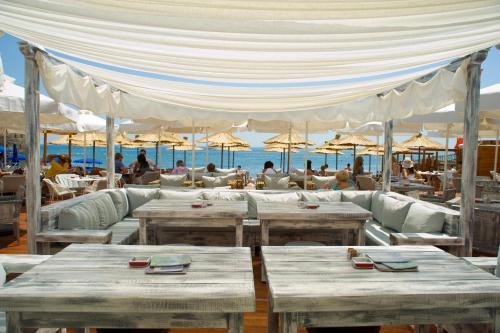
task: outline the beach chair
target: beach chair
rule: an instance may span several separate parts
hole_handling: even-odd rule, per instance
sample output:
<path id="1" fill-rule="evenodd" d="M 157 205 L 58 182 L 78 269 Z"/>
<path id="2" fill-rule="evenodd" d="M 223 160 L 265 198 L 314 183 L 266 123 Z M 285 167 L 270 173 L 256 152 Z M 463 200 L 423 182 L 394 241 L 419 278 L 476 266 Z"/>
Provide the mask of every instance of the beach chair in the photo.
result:
<path id="1" fill-rule="evenodd" d="M 51 180 L 47 178 L 44 178 L 43 181 L 47 186 L 49 190 L 50 197 L 50 201 L 53 202 L 55 198 L 74 197 L 76 192 L 63 185 L 55 183 Z"/>
<path id="2" fill-rule="evenodd" d="M 356 176 L 356 183 L 360 191 L 361 190 L 375 190 L 375 180 L 369 176 Z"/>

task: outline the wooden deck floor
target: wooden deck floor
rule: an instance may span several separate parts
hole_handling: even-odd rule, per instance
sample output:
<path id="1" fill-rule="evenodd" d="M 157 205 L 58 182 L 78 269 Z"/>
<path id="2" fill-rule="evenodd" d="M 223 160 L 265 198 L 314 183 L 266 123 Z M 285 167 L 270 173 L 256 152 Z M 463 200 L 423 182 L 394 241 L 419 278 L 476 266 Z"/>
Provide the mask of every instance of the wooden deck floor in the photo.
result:
<path id="1" fill-rule="evenodd" d="M 247 313 L 244 317 L 245 333 L 265 333 L 267 322 L 267 288 L 265 284 L 260 281 L 260 259 L 255 257 L 253 261 L 255 280 L 257 312 L 253 313 Z M 25 214 L 21 215 L 21 243 L 17 246 L 15 239 L 12 235 L 0 235 L 0 253 L 9 253 L 14 254 L 27 253 L 27 244 L 26 231 Z M 170 329 L 162 332 L 177 333 L 226 333 L 227 331 L 223 329 Z M 409 326 L 386 326 L 382 328 L 381 333 L 410 333 L 414 332 L 413 328 Z M 299 333 L 306 333 L 302 329 Z M 132 332 L 140 332 L 140 330 L 135 330 Z M 121 333 L 125 330 L 119 330 Z"/>

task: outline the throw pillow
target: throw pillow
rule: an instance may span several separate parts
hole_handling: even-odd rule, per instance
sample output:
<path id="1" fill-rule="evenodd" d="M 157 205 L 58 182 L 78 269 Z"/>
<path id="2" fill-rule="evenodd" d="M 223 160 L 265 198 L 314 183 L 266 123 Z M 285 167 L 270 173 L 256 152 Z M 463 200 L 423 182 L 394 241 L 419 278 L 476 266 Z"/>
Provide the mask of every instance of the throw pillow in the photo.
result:
<path id="1" fill-rule="evenodd" d="M 248 206 L 248 215 L 250 219 L 257 219 L 257 202 L 299 202 L 299 195 L 295 192 L 286 193 L 278 194 L 271 194 L 263 193 L 247 192 Z"/>
<path id="2" fill-rule="evenodd" d="M 228 181 L 232 180 L 236 178 L 236 174 L 229 174 L 225 176 L 211 177 L 202 176 L 203 183 L 206 188 L 223 187 L 228 185 Z"/>
<path id="3" fill-rule="evenodd" d="M 162 175 L 160 176 L 161 186 L 177 187 L 181 187 L 184 186 L 184 181 L 188 180 L 187 179 L 187 174 L 183 174 L 181 175 Z"/>
<path id="4" fill-rule="evenodd" d="M 372 198 L 372 192 L 362 191 L 341 191 L 342 197 L 342 202 L 352 202 L 357 205 L 367 210 L 370 210 L 371 206 Z"/>
<path id="5" fill-rule="evenodd" d="M 85 229 L 92 230 L 96 230 L 100 229 L 100 223 L 99 212 L 96 204 L 93 200 L 89 200 L 84 202 L 79 203 L 73 206 L 62 209 L 59 215 L 58 220 L 58 229 L 62 230 Z"/>
<path id="6" fill-rule="evenodd" d="M 415 232 L 438 233 L 443 231 L 443 226 L 445 218 L 445 213 L 436 210 L 425 206 L 419 203 L 414 203 L 410 207 L 403 225 L 402 228 L 402 232 L 406 232 L 410 233 Z"/>
<path id="7" fill-rule="evenodd" d="M 271 189 L 275 190 L 280 189 L 288 189 L 290 178 L 289 176 L 285 177 L 273 176 L 267 176 L 266 174 L 265 178 L 264 183 L 265 181 L 265 186 L 267 189 Z"/>
<path id="8" fill-rule="evenodd" d="M 313 175 L 312 178 L 312 180 L 315 184 L 317 189 L 321 189 L 330 188 L 334 185 L 336 184 L 336 178 L 335 176 L 329 177 L 321 176 L 317 176 Z"/>
<path id="9" fill-rule="evenodd" d="M 159 199 L 178 200 L 184 200 L 195 201 L 201 199 L 202 199 L 202 192 L 200 191 L 184 191 L 186 192 L 180 191 L 160 190 L 159 195 Z"/>
<path id="10" fill-rule="evenodd" d="M 341 200 L 341 192 L 339 191 L 325 191 L 323 192 L 300 192 L 301 197 L 303 201 L 314 202 L 340 202 Z"/>
<path id="11" fill-rule="evenodd" d="M 159 195 L 159 190 L 154 188 L 144 188 L 146 189 L 138 188 L 127 188 L 127 195 L 129 202 L 129 210 L 131 213 L 137 208 L 154 199 L 158 199 Z"/>
<path id="12" fill-rule="evenodd" d="M 206 200 L 217 200 L 236 201 L 244 201 L 246 197 L 244 192 L 239 192 L 219 191 L 215 190 L 213 191 L 207 191 L 203 192 L 203 198 Z"/>
<path id="13" fill-rule="evenodd" d="M 100 222 L 99 225 L 99 229 L 107 229 L 111 225 L 115 224 L 119 221 L 117 212 L 113 202 L 109 195 L 104 195 L 92 200 L 95 202 L 98 212 Z"/>
<path id="14" fill-rule="evenodd" d="M 381 222 L 384 203 L 384 198 L 388 196 L 386 195 L 381 192 L 375 192 L 372 197 L 371 208 L 372 214 L 373 212 L 373 218 L 378 221 Z"/>
<path id="15" fill-rule="evenodd" d="M 117 212 L 119 220 L 121 220 L 126 216 L 128 215 L 129 211 L 128 199 L 127 198 L 126 191 L 122 189 L 114 189 L 116 190 L 111 190 L 106 192 L 111 198 L 113 202 Z"/>
<path id="16" fill-rule="evenodd" d="M 409 209 L 412 204 L 412 202 L 398 200 L 387 196 L 383 196 L 384 201 L 381 220 L 378 222 L 381 222 L 383 226 L 399 232 L 401 232 L 403 224 L 405 221 Z"/>

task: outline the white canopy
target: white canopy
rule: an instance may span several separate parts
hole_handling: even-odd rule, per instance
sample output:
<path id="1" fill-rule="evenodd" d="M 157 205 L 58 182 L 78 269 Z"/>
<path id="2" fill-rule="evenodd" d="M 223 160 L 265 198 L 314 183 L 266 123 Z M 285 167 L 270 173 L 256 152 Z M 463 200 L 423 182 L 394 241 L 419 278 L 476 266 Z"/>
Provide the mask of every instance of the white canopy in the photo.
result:
<path id="1" fill-rule="evenodd" d="M 253 119 L 262 121 L 281 120 L 301 123 L 308 120 L 311 124 L 324 122 L 347 121 L 363 122 L 370 121 L 383 121 L 395 118 L 402 118 L 431 112 L 464 97 L 465 91 L 465 61 L 456 71 L 440 68 L 428 76 L 426 80 L 411 81 L 429 73 L 429 69 L 416 73 L 393 76 L 382 79 L 328 86 L 311 86 L 291 88 L 246 88 L 232 86 L 224 87 L 188 83 L 184 84 L 111 71 L 96 67 L 65 60 L 72 65 L 59 62 L 39 51 L 37 58 L 46 88 L 52 97 L 62 102 L 98 112 L 135 120 L 152 118 L 167 121 L 177 121 L 189 126 L 192 119 L 203 122 L 203 126 L 217 126 L 222 121 L 242 121 Z M 402 90 L 390 90 L 409 82 Z"/>
<path id="2" fill-rule="evenodd" d="M 106 120 L 100 117 L 96 116 L 93 112 L 86 110 L 77 110 L 68 106 L 61 104 L 61 112 L 69 121 L 65 123 L 59 124 L 41 124 L 40 128 L 43 130 L 48 130 L 57 132 L 61 133 L 92 132 L 106 132 Z M 115 125 L 115 128 L 118 128 L 118 125 Z"/>
<path id="3" fill-rule="evenodd" d="M 112 0 L 102 1 L 88 0 L 72 1 L 44 0 L 0 0 L 0 29 L 29 42 L 84 59 L 129 68 L 185 78 L 226 82 L 309 82 L 365 76 L 424 66 L 462 56 L 500 43 L 500 5 L 497 0 L 389 1 L 304 0 L 300 1 L 281 0 L 269 1 L 225 0 L 200 1 L 182 0 L 154 1 L 140 0 L 132 1 Z"/>

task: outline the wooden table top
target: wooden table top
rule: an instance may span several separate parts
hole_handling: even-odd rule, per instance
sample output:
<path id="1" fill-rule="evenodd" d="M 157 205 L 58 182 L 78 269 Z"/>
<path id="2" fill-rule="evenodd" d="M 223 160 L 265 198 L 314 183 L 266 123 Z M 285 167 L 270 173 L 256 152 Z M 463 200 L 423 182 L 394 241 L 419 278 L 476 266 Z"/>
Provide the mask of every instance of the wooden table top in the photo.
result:
<path id="1" fill-rule="evenodd" d="M 418 190 L 430 190 L 434 189 L 434 187 L 430 185 L 415 183 L 410 183 L 406 184 L 397 182 L 395 183 L 391 183 L 391 188 L 398 189 Z"/>
<path id="2" fill-rule="evenodd" d="M 372 213 L 351 202 L 320 202 L 318 208 L 314 209 L 308 209 L 299 207 L 297 202 L 257 202 L 257 215 L 259 219 L 280 220 L 340 220 L 345 219 L 360 220 L 372 218 Z"/>
<path id="3" fill-rule="evenodd" d="M 172 313 L 221 312 L 227 313 L 238 312 L 251 312 L 255 310 L 255 297 L 250 248 L 236 247 L 155 246 L 80 244 L 73 244 L 21 276 L 7 283 L 0 292 L 0 307 L 1 311 L 70 312 Z M 162 254 L 183 254 L 191 256 L 192 262 L 186 275 L 157 275 L 145 274 L 143 268 L 128 268 L 128 260 L 134 256 L 148 256 Z"/>
<path id="4" fill-rule="evenodd" d="M 430 246 L 397 246 L 387 247 L 378 246 L 374 247 L 354 247 L 366 253 L 398 253 L 418 263 L 419 272 L 381 272 L 377 270 L 358 270 L 353 268 L 346 254 L 347 247 L 263 247 L 262 251 L 274 312 L 353 311 L 365 311 L 444 308 L 500 308 L 500 279 L 437 248 Z"/>
<path id="5" fill-rule="evenodd" d="M 248 205 L 246 201 L 228 201 L 224 200 L 216 201 L 211 201 L 212 205 L 204 208 L 192 208 L 191 206 L 194 200 L 179 200 L 158 199 L 152 200 L 142 206 L 139 207 L 133 211 L 133 216 L 141 218 L 177 218 L 190 219 L 213 218 L 228 218 L 243 219 L 247 217 L 248 213 Z"/>

